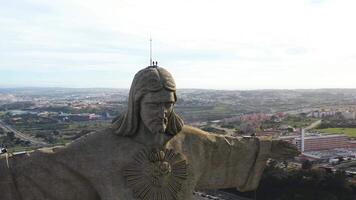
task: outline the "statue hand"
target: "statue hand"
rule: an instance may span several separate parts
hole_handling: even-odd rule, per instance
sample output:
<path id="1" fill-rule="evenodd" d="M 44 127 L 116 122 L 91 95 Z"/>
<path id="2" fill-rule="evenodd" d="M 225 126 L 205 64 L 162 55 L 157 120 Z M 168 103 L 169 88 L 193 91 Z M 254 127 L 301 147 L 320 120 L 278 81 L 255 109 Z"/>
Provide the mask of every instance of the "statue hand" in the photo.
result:
<path id="1" fill-rule="evenodd" d="M 272 140 L 271 153 L 271 157 L 272 159 L 281 160 L 293 158 L 296 156 L 298 156 L 300 153 L 296 147 L 296 146 L 288 142 L 280 140 Z"/>

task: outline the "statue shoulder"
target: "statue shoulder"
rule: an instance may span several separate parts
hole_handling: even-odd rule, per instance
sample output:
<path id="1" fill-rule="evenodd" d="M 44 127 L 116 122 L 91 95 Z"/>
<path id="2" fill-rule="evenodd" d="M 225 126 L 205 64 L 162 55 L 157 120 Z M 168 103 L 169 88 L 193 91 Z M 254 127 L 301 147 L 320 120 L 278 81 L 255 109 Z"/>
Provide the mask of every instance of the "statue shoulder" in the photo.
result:
<path id="1" fill-rule="evenodd" d="M 222 144 L 224 145 L 227 144 L 230 146 L 246 145 L 248 146 L 252 144 L 259 143 L 268 144 L 268 146 L 271 142 L 272 141 L 268 138 L 247 137 L 245 138 L 229 136 L 211 133 L 209 133 L 197 128 L 185 125 L 184 126 L 181 132 L 177 135 L 177 139 L 192 140 L 199 140 L 200 142 L 219 145 Z"/>
<path id="2" fill-rule="evenodd" d="M 135 142 L 130 138 L 129 137 L 119 136 L 113 133 L 114 132 L 110 129 L 105 129 L 101 131 L 95 131 L 87 134 L 75 140 L 68 144 L 63 148 L 59 149 L 62 151 L 84 151 L 86 152 L 99 151 L 97 150 L 110 152 L 110 150 L 114 150 L 118 147 L 135 146 Z"/>
<path id="3" fill-rule="evenodd" d="M 216 141 L 216 139 L 222 139 L 227 137 L 229 136 L 223 136 L 216 134 L 206 132 L 198 128 L 186 125 L 184 125 L 181 131 L 177 135 L 178 139 L 180 137 L 184 137 L 184 139 L 199 140 L 203 141 L 207 141 L 211 142 L 212 141 Z"/>
<path id="4" fill-rule="evenodd" d="M 181 133 L 188 134 L 192 134 L 197 135 L 206 134 L 208 133 L 198 128 L 187 125 L 184 125 L 181 131 Z"/>
<path id="5" fill-rule="evenodd" d="M 178 135 L 184 136 L 187 137 L 206 137 L 210 135 L 211 135 L 211 134 L 204 131 L 198 128 L 187 125 L 184 125 L 182 129 L 179 133 Z"/>

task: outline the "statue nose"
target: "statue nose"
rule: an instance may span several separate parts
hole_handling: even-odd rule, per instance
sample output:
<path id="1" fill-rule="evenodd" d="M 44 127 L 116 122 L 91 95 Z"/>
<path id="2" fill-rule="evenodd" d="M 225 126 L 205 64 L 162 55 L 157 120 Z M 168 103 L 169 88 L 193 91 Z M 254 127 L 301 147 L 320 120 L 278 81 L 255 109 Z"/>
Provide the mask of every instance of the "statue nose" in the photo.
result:
<path id="1" fill-rule="evenodd" d="M 164 105 L 161 105 L 160 108 L 161 108 L 160 113 L 161 117 L 164 119 L 166 119 L 167 115 L 167 110 Z"/>

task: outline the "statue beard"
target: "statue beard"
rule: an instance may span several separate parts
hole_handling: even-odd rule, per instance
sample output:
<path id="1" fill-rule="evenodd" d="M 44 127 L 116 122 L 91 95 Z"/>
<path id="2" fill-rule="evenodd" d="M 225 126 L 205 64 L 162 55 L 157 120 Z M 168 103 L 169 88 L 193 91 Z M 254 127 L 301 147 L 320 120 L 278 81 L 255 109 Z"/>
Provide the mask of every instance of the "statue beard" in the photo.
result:
<path id="1" fill-rule="evenodd" d="M 146 119 L 141 121 L 145 127 L 146 131 L 148 131 L 153 134 L 166 134 L 167 129 L 169 120 L 169 117 L 162 118 L 158 118 L 158 117 L 156 118 Z"/>
<path id="2" fill-rule="evenodd" d="M 166 133 L 167 129 L 167 125 L 162 123 L 158 124 L 159 123 L 153 123 L 153 122 L 148 125 L 143 124 L 145 123 L 140 124 L 143 125 L 143 132 L 139 133 L 136 137 L 136 141 L 137 140 L 141 143 L 147 145 L 145 146 L 161 147 L 165 145 L 173 136 Z"/>
<path id="3" fill-rule="evenodd" d="M 155 121 L 148 125 L 145 125 L 146 129 L 153 134 L 164 134 L 166 133 L 167 125 L 166 120 L 165 123 L 159 122 L 157 122 Z"/>
<path id="4" fill-rule="evenodd" d="M 145 120 L 140 119 L 139 129 L 144 132 L 148 134 L 155 135 L 162 135 L 166 136 L 170 138 L 177 134 L 179 132 L 180 132 L 184 124 L 183 120 L 177 115 L 173 112 L 171 112 L 173 113 L 166 118 L 162 120 L 161 119 L 157 119 Z"/>

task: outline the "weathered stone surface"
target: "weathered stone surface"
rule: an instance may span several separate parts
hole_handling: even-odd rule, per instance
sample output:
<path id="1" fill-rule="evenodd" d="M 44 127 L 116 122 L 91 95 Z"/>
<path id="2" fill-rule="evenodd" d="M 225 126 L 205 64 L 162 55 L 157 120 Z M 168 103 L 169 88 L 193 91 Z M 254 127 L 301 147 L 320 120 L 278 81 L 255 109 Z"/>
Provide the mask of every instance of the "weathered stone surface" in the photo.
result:
<path id="1" fill-rule="evenodd" d="M 102 132 L 92 133 L 77 140 L 65 147 L 35 152 L 20 158 L 10 157 L 8 167 L 5 158 L 0 158 L 0 192 L 2 200 L 132 200 L 136 199 L 161 200 L 191 200 L 194 189 L 210 189 L 235 187 L 242 191 L 252 190 L 256 188 L 261 177 L 266 161 L 269 157 L 277 158 L 294 156 L 297 152 L 295 148 L 283 142 L 253 138 L 245 139 L 240 139 L 207 133 L 195 128 L 183 125 L 183 121 L 175 114 L 173 109 L 176 98 L 174 81 L 170 74 L 162 68 L 156 67 L 149 67 L 137 73 L 130 90 L 129 104 L 127 113 L 120 118 L 116 119 L 112 127 Z"/>

